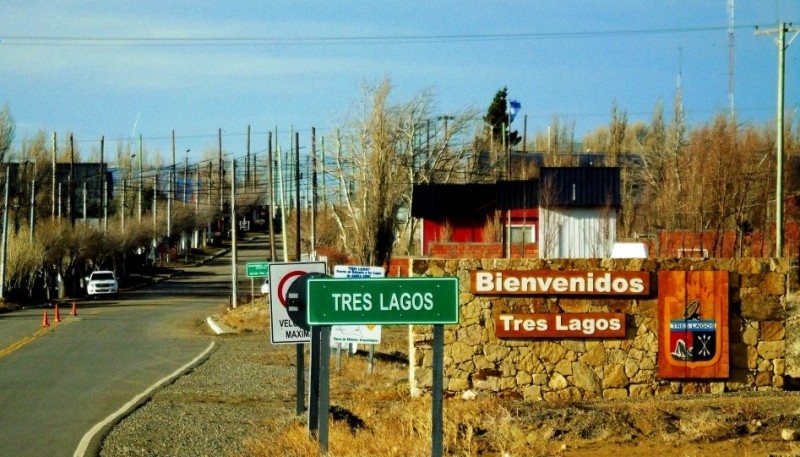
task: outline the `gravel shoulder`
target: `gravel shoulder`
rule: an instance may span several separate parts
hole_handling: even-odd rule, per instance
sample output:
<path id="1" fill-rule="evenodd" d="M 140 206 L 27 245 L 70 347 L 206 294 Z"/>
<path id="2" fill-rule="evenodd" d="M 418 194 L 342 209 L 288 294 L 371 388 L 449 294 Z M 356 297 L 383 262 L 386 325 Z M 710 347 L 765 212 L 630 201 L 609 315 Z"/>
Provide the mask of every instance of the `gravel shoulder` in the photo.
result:
<path id="1" fill-rule="evenodd" d="M 295 346 L 271 346 L 266 334 L 248 333 L 244 334 L 216 336 L 217 348 L 204 363 L 155 394 L 152 399 L 119 423 L 103 441 L 100 455 L 105 457 L 120 456 L 203 456 L 246 455 L 244 443 L 247 439 L 263 433 L 265 424 L 283 420 L 287 422 L 296 420 L 295 407 Z"/>

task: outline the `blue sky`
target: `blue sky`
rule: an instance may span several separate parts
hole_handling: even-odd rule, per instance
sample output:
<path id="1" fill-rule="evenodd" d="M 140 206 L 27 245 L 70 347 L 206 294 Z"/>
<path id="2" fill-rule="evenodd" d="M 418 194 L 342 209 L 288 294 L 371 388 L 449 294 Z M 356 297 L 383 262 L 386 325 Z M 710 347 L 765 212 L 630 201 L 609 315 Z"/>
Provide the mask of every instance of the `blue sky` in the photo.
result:
<path id="1" fill-rule="evenodd" d="M 670 110 L 679 69 L 682 73 L 685 108 L 690 120 L 703 122 L 728 108 L 728 17 L 726 0 L 506 1 L 304 1 L 83 1 L 5 0 L 0 17 L 0 104 L 7 103 L 16 121 L 18 142 L 38 131 L 72 133 L 86 156 L 104 134 L 108 146 L 142 134 L 146 148 L 166 156 L 170 150 L 170 130 L 175 130 L 177 151 L 192 150 L 190 160 L 200 159 L 202 151 L 216 148 L 218 129 L 222 129 L 224 150 L 237 156 L 244 154 L 246 127 L 252 126 L 252 151 L 265 150 L 266 132 L 277 128 L 284 140 L 292 128 L 301 133 L 301 143 L 309 143 L 311 126 L 322 136 L 343 120 L 362 94 L 362 85 L 392 79 L 395 99 L 401 102 L 428 88 L 435 94 L 436 110 L 444 114 L 472 107 L 483 113 L 497 90 L 507 85 L 510 97 L 523 103 L 520 115 L 528 116 L 528 136 L 546 129 L 554 114 L 563 122 L 575 122 L 576 137 L 607 123 L 614 100 L 632 121 L 648 119 L 659 100 Z M 735 103 L 740 122 L 768 122 L 775 118 L 777 67 L 775 36 L 756 36 L 754 26 L 775 27 L 779 21 L 800 23 L 800 1 L 737 0 L 735 22 Z M 786 59 L 786 105 L 789 112 L 800 104 L 800 43 L 789 46 Z"/>

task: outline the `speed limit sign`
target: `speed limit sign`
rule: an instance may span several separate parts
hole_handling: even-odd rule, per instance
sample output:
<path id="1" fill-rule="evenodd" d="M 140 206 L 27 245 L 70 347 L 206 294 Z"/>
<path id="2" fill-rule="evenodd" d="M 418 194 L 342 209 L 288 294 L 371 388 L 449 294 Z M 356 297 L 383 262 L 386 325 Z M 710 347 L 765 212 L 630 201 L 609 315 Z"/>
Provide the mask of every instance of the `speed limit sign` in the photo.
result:
<path id="1" fill-rule="evenodd" d="M 326 273 L 326 262 L 292 262 L 288 263 L 269 263 L 271 339 L 272 344 L 293 344 L 310 342 L 310 332 L 294 323 L 289 314 L 289 306 L 295 306 L 290 303 L 290 295 L 289 288 L 300 277 L 308 273 Z"/>

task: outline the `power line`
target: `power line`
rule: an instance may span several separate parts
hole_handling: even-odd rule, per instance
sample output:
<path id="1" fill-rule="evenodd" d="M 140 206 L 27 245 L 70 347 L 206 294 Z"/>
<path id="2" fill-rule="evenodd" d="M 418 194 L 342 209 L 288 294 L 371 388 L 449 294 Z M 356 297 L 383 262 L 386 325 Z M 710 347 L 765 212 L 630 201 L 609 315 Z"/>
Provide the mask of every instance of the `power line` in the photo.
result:
<path id="1" fill-rule="evenodd" d="M 492 34 L 388 35 L 320 36 L 280 37 L 250 36 L 231 37 L 219 36 L 170 37 L 166 36 L 147 37 L 139 36 L 78 36 L 56 35 L 13 35 L 2 37 L 4 46 L 189 46 L 285 46 L 366 44 L 370 45 L 463 42 L 513 41 L 599 38 L 712 32 L 730 30 L 730 25 L 717 26 L 673 27 L 674 28 L 587 31 L 529 32 Z M 735 29 L 749 29 L 758 28 L 757 24 L 736 26 Z"/>

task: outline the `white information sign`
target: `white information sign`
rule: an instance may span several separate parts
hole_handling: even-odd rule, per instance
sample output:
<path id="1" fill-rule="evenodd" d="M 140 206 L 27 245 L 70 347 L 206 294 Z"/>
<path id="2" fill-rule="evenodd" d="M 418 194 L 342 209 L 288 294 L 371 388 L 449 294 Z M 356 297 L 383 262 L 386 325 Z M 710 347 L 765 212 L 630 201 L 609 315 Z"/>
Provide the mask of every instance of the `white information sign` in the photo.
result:
<path id="1" fill-rule="evenodd" d="M 379 344 L 381 339 L 381 325 L 333 325 L 331 331 L 331 345 L 340 343 L 351 344 Z M 343 265 L 336 265 L 334 268 L 334 278 L 381 278 L 385 277 L 385 271 L 383 267 L 365 266 Z"/>
<path id="2" fill-rule="evenodd" d="M 383 267 L 367 266 L 343 265 L 334 266 L 333 278 L 381 278 L 385 277 L 385 271 Z"/>
<path id="3" fill-rule="evenodd" d="M 269 270 L 271 337 L 272 344 L 288 344 L 309 343 L 311 339 L 310 332 L 295 325 L 290 318 L 286 308 L 288 288 L 298 278 L 307 273 L 326 273 L 326 262 L 296 262 L 282 263 L 276 262 L 269 264 Z"/>

